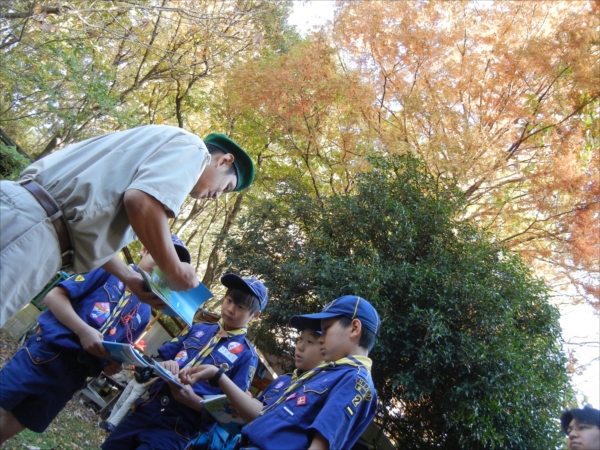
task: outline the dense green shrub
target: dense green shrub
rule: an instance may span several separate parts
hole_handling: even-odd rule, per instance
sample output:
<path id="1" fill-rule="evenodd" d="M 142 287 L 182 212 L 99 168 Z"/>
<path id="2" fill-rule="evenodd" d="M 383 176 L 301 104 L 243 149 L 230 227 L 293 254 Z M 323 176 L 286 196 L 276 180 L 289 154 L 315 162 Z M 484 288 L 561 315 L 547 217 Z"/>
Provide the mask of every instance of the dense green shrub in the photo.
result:
<path id="1" fill-rule="evenodd" d="M 0 142 L 0 179 L 7 179 L 12 180 L 16 179 L 21 171 L 31 163 L 29 159 L 17 151 L 16 147 L 12 146 L 8 146 Z"/>

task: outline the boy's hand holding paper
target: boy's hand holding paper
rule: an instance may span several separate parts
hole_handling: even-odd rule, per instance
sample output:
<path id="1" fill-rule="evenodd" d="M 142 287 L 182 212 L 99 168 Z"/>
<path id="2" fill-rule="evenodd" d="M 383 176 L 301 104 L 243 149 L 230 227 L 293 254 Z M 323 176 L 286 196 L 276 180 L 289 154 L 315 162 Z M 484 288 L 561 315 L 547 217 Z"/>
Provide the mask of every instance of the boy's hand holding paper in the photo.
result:
<path id="1" fill-rule="evenodd" d="M 181 382 L 186 385 L 191 385 L 196 383 L 200 381 L 207 381 L 214 377 L 214 376 L 218 371 L 219 367 L 212 365 L 200 365 L 192 368 L 184 369 L 179 375 Z"/>
<path id="2" fill-rule="evenodd" d="M 185 387 L 179 381 L 176 375 L 172 375 L 172 365 L 168 364 L 169 368 L 168 370 L 160 363 L 153 360 L 149 356 L 144 356 L 139 353 L 129 344 L 123 344 L 103 341 L 103 344 L 110 354 L 112 360 L 137 366 L 148 367 L 152 368 L 155 375 L 181 388 Z M 167 361 L 167 363 L 174 363 L 177 367 L 177 363 L 173 361 Z M 177 369 L 173 369 L 178 371 L 178 366 Z"/>
<path id="3" fill-rule="evenodd" d="M 172 360 L 168 360 L 170 361 L 163 361 L 159 362 L 159 364 L 174 375 L 178 375 L 179 373 L 179 366 L 177 362 Z"/>

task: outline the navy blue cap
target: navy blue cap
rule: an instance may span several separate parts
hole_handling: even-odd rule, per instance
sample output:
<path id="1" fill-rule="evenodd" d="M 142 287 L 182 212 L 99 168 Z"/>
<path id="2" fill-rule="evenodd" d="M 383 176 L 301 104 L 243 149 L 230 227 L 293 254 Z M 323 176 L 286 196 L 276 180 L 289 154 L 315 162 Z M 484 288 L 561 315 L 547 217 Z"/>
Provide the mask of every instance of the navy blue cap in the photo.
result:
<path id="1" fill-rule="evenodd" d="M 293 316 L 290 320 L 290 324 L 296 328 L 309 328 L 317 330 L 321 330 L 321 320 L 342 316 L 352 319 L 359 319 L 362 325 L 377 335 L 380 331 L 381 321 L 377 312 L 373 306 L 366 300 L 360 297 L 347 295 L 339 298 L 325 305 L 321 313 Z"/>
<path id="2" fill-rule="evenodd" d="M 181 262 L 185 262 L 189 264 L 191 263 L 191 256 L 189 252 L 180 238 L 174 234 L 171 234 L 171 238 L 174 245 L 177 253 Z"/>
<path id="3" fill-rule="evenodd" d="M 319 329 L 315 329 L 310 327 L 305 326 L 301 323 L 297 322 L 292 323 L 292 319 L 297 316 L 293 316 L 290 320 L 290 324 L 299 331 L 301 332 L 305 330 L 309 330 L 314 332 L 319 335 L 323 334 L 322 333 L 319 326 Z"/>
<path id="4" fill-rule="evenodd" d="M 248 290 L 258 298 L 260 303 L 260 309 L 261 311 L 266 307 L 268 300 L 267 290 L 263 283 L 256 278 L 247 276 L 241 277 L 235 274 L 229 273 L 231 274 L 226 274 L 221 277 L 221 283 L 228 288 L 235 288 L 247 291 Z"/>

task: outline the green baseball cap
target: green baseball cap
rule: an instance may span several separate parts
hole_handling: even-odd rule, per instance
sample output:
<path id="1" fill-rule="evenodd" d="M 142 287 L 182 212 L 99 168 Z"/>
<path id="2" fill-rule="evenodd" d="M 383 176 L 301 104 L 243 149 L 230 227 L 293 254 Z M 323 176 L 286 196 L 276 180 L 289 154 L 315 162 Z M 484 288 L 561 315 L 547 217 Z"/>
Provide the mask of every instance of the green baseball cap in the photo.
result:
<path id="1" fill-rule="evenodd" d="M 231 153 L 234 157 L 234 165 L 236 169 L 238 177 L 238 182 L 234 191 L 241 191 L 249 187 L 253 182 L 255 174 L 255 170 L 253 162 L 249 155 L 234 141 L 226 136 L 225 134 L 211 133 L 204 140 L 205 143 L 211 144 L 219 148 L 226 153 Z"/>

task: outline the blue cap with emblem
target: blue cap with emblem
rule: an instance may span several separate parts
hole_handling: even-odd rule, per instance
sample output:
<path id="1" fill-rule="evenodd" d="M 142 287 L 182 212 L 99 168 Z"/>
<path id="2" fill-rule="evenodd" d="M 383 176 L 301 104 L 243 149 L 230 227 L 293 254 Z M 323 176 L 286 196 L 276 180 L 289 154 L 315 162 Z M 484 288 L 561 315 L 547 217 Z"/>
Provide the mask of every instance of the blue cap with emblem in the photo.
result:
<path id="1" fill-rule="evenodd" d="M 174 245 L 179 258 L 181 262 L 191 263 L 191 256 L 189 252 L 180 238 L 174 234 L 171 234 L 171 238 Z"/>
<path id="2" fill-rule="evenodd" d="M 357 296 L 346 295 L 330 302 L 323 309 L 321 313 L 292 316 L 289 323 L 296 328 L 309 328 L 317 330 L 321 330 L 321 320 L 342 316 L 352 319 L 359 319 L 364 326 L 375 334 L 379 334 L 381 323 L 380 317 L 374 307 L 366 300 Z"/>
<path id="3" fill-rule="evenodd" d="M 259 299 L 260 307 L 261 312 L 266 307 L 268 300 L 267 290 L 263 283 L 256 278 L 247 276 L 241 277 L 231 273 L 230 274 L 226 274 L 221 277 L 221 283 L 228 288 L 237 288 L 245 291 L 249 291 Z"/>

